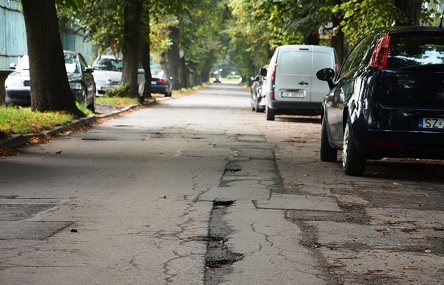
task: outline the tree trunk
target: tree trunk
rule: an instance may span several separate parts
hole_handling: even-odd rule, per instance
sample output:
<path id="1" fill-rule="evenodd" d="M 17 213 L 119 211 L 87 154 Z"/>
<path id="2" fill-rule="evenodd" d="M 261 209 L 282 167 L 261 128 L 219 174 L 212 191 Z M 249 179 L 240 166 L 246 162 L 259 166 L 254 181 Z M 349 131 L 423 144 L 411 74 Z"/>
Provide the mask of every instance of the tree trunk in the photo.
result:
<path id="1" fill-rule="evenodd" d="M 77 116 L 85 116 L 76 106 L 74 98 L 69 85 L 65 64 L 63 50 L 59 30 L 55 4 L 55 0 L 23 0 L 22 3 L 26 29 L 30 71 L 31 103 L 31 107 L 33 111 L 66 111 Z"/>
<path id="2" fill-rule="evenodd" d="M 395 6 L 403 13 L 406 18 L 406 19 L 402 21 L 399 21 L 395 24 L 400 25 L 407 25 L 418 26 L 420 22 L 420 16 L 422 4 L 423 0 L 395 0 Z"/>
<path id="3" fill-rule="evenodd" d="M 339 64 L 341 65 L 344 60 L 346 55 L 344 53 L 344 34 L 341 29 L 336 32 L 336 34 L 332 36 L 331 42 L 331 46 L 335 48 L 336 51 L 338 56 Z M 333 27 L 337 27 L 339 26 L 342 19 L 342 16 L 340 16 L 336 14 L 337 15 L 332 15 L 332 19 Z M 341 4 L 341 0 L 336 0 L 334 3 L 338 5 Z"/>
<path id="4" fill-rule="evenodd" d="M 151 79 L 150 58 L 150 44 L 149 39 L 147 39 L 143 41 L 141 51 L 140 58 L 142 66 L 144 70 L 144 80 L 145 78 L 143 94 L 141 100 L 142 101 L 146 98 L 151 98 Z"/>
<path id="5" fill-rule="evenodd" d="M 169 27 L 171 33 L 170 35 L 172 42 L 172 46 L 168 50 L 168 61 L 167 59 L 168 71 L 167 69 L 168 76 L 173 76 L 173 90 L 180 90 L 182 86 L 181 82 L 180 61 L 180 28 L 176 27 Z"/>
<path id="6" fill-rule="evenodd" d="M 140 41 L 141 37 L 140 35 L 142 7 L 143 1 L 141 0 L 128 0 L 124 10 L 125 25 L 124 23 L 124 40 L 122 52 L 123 56 L 122 83 L 127 84 L 130 88 L 131 97 L 136 98 L 138 97 L 138 71 L 140 51 Z"/>

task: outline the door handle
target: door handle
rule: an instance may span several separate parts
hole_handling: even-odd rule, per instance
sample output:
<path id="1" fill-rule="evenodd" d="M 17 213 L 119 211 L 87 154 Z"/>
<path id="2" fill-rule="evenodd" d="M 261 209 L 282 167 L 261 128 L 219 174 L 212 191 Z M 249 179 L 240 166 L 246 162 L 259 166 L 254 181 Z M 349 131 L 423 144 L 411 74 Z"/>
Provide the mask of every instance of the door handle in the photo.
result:
<path id="1" fill-rule="evenodd" d="M 303 81 L 302 81 L 297 84 L 301 85 L 307 85 L 310 83 Z"/>

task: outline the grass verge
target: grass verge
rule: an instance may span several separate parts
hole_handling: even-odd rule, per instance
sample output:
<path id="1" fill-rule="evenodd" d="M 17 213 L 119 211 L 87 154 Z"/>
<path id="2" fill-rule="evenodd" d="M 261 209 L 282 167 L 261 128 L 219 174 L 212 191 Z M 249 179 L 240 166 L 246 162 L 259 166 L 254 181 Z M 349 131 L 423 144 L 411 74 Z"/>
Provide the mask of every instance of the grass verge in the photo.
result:
<path id="1" fill-rule="evenodd" d="M 60 112 L 32 112 L 30 108 L 6 107 L 0 105 L 0 131 L 8 135 L 11 134 L 19 134 L 36 133 L 45 130 L 51 129 L 55 127 L 67 124 L 73 121 L 75 119 L 72 115 Z"/>

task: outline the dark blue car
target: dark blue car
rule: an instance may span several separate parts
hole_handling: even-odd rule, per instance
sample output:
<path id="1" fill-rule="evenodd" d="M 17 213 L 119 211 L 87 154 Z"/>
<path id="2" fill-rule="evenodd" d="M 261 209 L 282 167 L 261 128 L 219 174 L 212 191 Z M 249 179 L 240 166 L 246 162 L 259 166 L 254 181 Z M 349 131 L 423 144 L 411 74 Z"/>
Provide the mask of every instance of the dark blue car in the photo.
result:
<path id="1" fill-rule="evenodd" d="M 320 160 L 333 162 L 337 160 L 337 150 L 342 149 L 342 164 L 346 175 L 360 175 L 364 173 L 367 159 L 380 159 L 386 157 L 444 159 L 444 30 L 437 28 L 415 27 L 393 27 L 373 31 L 363 38 L 354 48 L 343 63 L 341 71 L 336 78 L 332 69 L 322 69 L 317 74 L 319 79 L 327 81 L 331 88 L 323 103 Z"/>

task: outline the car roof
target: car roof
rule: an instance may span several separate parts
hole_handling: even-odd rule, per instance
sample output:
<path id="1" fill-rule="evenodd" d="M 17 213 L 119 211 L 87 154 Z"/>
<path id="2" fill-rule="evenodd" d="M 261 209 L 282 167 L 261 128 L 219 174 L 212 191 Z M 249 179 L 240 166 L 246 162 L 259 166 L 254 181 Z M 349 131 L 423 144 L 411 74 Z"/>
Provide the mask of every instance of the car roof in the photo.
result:
<path id="1" fill-rule="evenodd" d="M 385 27 L 376 29 L 372 32 L 370 33 L 376 33 L 380 34 L 384 33 L 397 34 L 417 33 L 432 32 L 440 32 L 444 33 L 444 29 L 437 27 L 414 26 L 394 26 L 392 27 Z"/>

